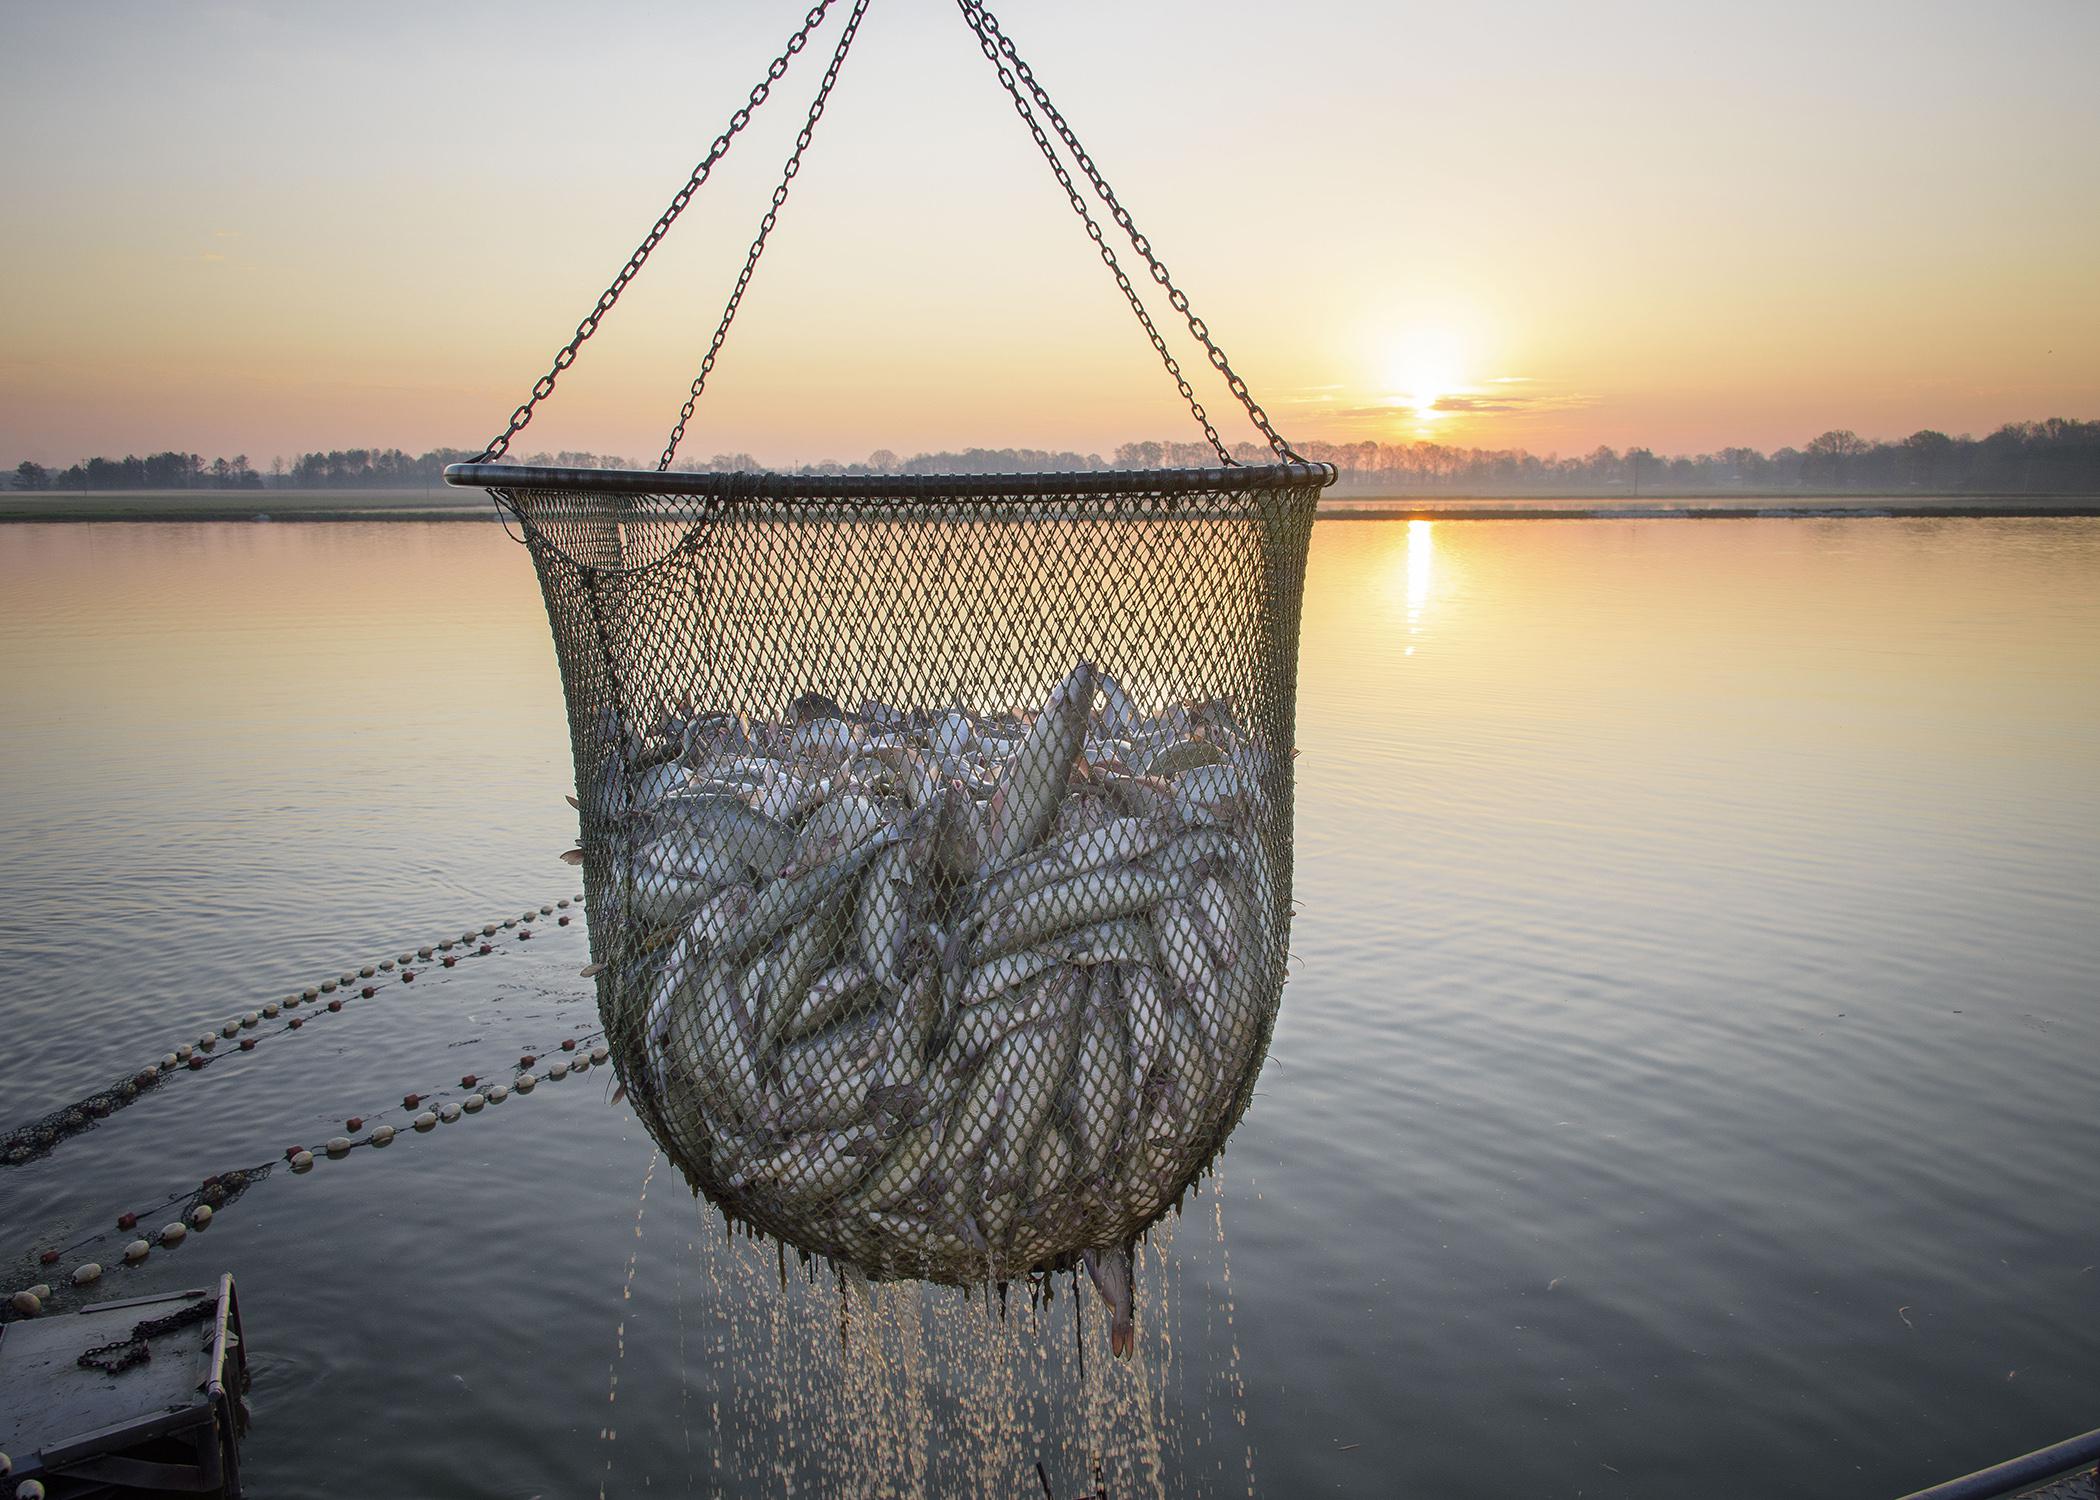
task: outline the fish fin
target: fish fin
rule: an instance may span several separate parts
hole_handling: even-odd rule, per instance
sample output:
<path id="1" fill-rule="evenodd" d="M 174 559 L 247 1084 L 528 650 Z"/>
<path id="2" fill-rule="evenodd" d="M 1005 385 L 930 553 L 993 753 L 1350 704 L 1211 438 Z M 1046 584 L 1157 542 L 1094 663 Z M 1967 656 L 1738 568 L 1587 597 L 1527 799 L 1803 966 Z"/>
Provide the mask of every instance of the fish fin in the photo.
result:
<path id="1" fill-rule="evenodd" d="M 581 804 L 578 798 L 573 795 L 565 795 L 565 799 L 572 808 L 581 811 Z"/>
<path id="2" fill-rule="evenodd" d="M 574 866 L 578 866 L 582 864 L 585 858 L 583 848 L 577 847 L 562 852 L 560 857 L 564 863 Z"/>

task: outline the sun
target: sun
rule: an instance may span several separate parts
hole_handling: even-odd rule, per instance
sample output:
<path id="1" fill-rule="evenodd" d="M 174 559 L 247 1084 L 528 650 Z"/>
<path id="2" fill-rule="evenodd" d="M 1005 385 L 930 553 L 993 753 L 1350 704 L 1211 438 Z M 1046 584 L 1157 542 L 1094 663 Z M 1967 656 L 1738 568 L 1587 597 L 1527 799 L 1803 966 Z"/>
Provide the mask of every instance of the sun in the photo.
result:
<path id="1" fill-rule="evenodd" d="M 1458 338 L 1446 329 L 1417 330 L 1396 341 L 1388 354 L 1386 377 L 1391 404 L 1409 412 L 1417 424 L 1427 426 L 1449 415 L 1438 403 L 1463 388 L 1463 360 Z"/>

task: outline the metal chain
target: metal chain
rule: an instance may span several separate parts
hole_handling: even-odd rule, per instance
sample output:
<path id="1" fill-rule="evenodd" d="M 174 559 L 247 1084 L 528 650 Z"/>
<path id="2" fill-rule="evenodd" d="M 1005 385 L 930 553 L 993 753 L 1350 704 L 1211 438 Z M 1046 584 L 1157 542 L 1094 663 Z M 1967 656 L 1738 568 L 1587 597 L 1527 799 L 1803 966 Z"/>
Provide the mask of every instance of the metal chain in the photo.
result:
<path id="1" fill-rule="evenodd" d="M 782 175 L 760 224 L 734 287 L 657 466 L 659 472 L 668 470 L 713 370 L 732 323 L 796 176 L 870 0 L 856 0 Z"/>
<path id="2" fill-rule="evenodd" d="M 150 1339 L 189 1326 L 211 1320 L 217 1313 L 217 1302 L 200 1300 L 177 1312 L 160 1318 L 143 1320 L 135 1324 L 127 1338 L 88 1349 L 77 1356 L 76 1363 L 78 1367 L 116 1375 L 151 1360 Z"/>
<path id="3" fill-rule="evenodd" d="M 770 63 L 766 76 L 752 90 L 745 104 L 736 110 L 684 184 L 595 305 L 578 325 L 572 339 L 558 352 L 549 371 L 533 385 L 529 399 L 513 411 L 505 430 L 492 440 L 476 462 L 489 462 L 507 452 L 510 440 L 528 424 L 538 403 L 552 393 L 559 375 L 574 362 L 581 345 L 595 332 L 600 322 L 705 181 L 734 138 L 768 97 L 772 86 L 784 76 L 792 59 L 804 48 L 811 32 L 823 22 L 834 0 L 817 0 L 786 44 L 785 50 Z"/>
<path id="4" fill-rule="evenodd" d="M 1019 114 L 1107 266 L 1187 405 L 1223 464 L 1230 466 L 1236 463 L 1150 315 L 1129 276 L 1124 271 L 1068 171 L 1036 117 L 1013 71 L 1002 58 L 996 24 L 975 0 L 957 0 Z"/>
<path id="5" fill-rule="evenodd" d="M 1170 304 L 1183 316 L 1190 331 L 1278 456 L 1291 461 L 1304 461 L 1279 434 L 1200 317 L 1195 315 L 1185 294 L 1173 282 L 1166 267 L 1154 253 L 1147 237 L 1142 234 L 1062 115 L 981 0 L 957 0 L 989 56 L 1000 66 L 1001 80 L 1014 93 L 1009 71 L 1024 84 L 1117 224 L 1126 232 L 1134 249 L 1144 259 L 1154 280 L 1168 292 Z M 1140 313 L 1157 346 L 1164 346 Z M 1217 439 L 1206 421 L 1206 431 L 1216 447 Z M 1190 394 L 1185 381 L 1181 382 L 1185 398 Z M 1047 148 L 1038 130 L 1037 140 Z"/>

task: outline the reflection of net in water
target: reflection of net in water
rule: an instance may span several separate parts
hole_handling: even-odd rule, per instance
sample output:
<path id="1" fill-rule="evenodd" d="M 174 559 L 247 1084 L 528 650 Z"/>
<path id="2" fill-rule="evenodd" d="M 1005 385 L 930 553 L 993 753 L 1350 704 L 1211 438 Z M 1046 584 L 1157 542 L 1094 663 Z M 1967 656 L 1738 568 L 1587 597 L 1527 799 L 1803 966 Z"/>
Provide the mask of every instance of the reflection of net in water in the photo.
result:
<path id="1" fill-rule="evenodd" d="M 601 1010 L 622 1075 L 651 1129 L 695 1186 L 756 1227 L 879 1276 L 972 1282 L 1119 1252 L 1179 1197 L 1245 1108 L 1279 999 L 1288 922 L 1291 731 L 1299 593 L 1319 469 L 1279 467 L 927 483 L 680 475 L 650 494 L 517 486 L 503 495 L 523 517 L 552 617 L 570 704 Z"/>

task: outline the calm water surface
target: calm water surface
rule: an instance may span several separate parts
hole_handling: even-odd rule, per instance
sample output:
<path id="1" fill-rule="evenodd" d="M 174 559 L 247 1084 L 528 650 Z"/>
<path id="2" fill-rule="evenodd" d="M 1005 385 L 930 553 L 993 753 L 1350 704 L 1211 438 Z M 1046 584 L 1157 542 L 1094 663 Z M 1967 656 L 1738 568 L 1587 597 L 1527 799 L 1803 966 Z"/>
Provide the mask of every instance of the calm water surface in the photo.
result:
<path id="1" fill-rule="evenodd" d="M 256 1495 L 563 1495 L 888 1487 L 1027 1494 L 1038 1457 L 1070 1494 L 1094 1451 L 1170 1493 L 1889 1495 L 2091 1426 L 2100 1360 L 2100 521 L 1322 522 L 1303 638 L 1295 969 L 1260 1096 L 1148 1282 L 1141 1371 L 1078 1369 L 1068 1296 L 1035 1323 L 929 1293 L 912 1332 L 888 1302 L 883 1363 L 839 1354 L 837 1290 L 779 1283 L 774 1255 L 724 1236 L 652 1151 L 602 1069 L 391 1147 L 261 1183 L 193 1243 L 105 1281 L 110 1296 L 239 1277 L 256 1375 L 249 1479 Z M 8 526 L 0 549 L 0 1128 L 38 1115 L 287 990 L 570 893 L 570 762 L 552 653 L 526 558 L 488 525 Z M 73 1244 L 215 1172 L 336 1134 L 348 1113 L 400 1122 L 405 1089 L 448 1091 L 593 1027 L 580 930 L 543 926 L 535 940 L 400 984 L 168 1086 L 32 1166 L 0 1169 L 0 1265 L 26 1285 L 38 1246 Z"/>

